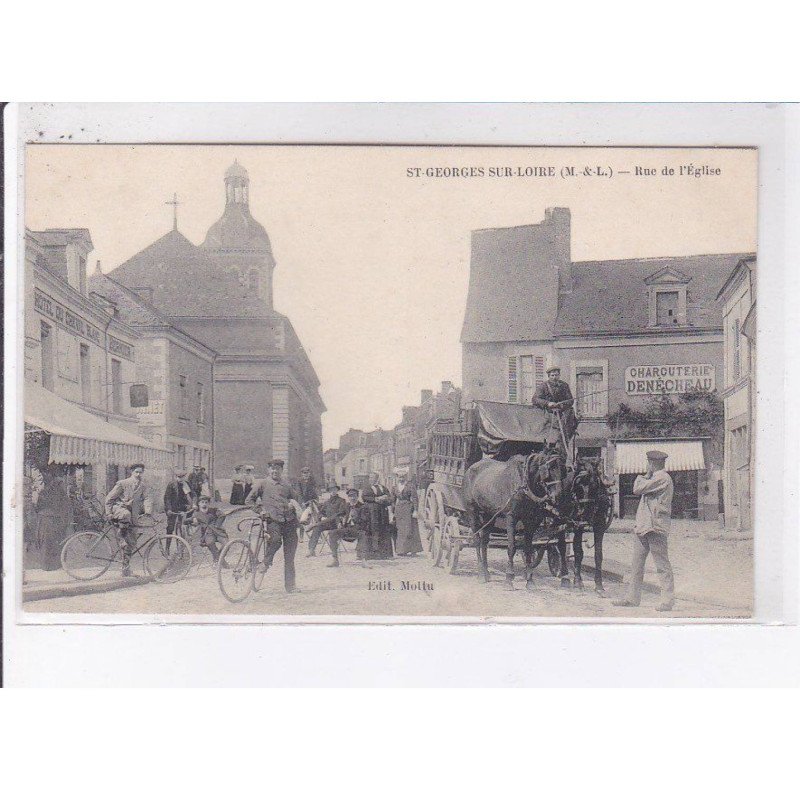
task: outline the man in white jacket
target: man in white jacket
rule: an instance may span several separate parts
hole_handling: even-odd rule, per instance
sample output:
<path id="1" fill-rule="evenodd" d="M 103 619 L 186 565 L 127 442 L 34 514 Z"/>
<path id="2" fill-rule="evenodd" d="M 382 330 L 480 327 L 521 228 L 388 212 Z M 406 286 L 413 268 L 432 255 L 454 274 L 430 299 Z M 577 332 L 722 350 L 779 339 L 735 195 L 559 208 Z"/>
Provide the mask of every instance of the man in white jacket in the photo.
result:
<path id="1" fill-rule="evenodd" d="M 674 487 L 672 479 L 665 469 L 667 454 L 654 450 L 647 452 L 648 468 L 646 475 L 638 475 L 634 483 L 633 492 L 641 498 L 637 511 L 634 532 L 634 549 L 631 573 L 631 587 L 628 597 L 612 601 L 615 606 L 632 607 L 640 604 L 645 565 L 648 553 L 653 556 L 661 586 L 661 601 L 656 609 L 663 612 L 670 611 L 674 604 L 674 577 L 668 554 L 668 536 L 671 525 L 671 510 Z"/>

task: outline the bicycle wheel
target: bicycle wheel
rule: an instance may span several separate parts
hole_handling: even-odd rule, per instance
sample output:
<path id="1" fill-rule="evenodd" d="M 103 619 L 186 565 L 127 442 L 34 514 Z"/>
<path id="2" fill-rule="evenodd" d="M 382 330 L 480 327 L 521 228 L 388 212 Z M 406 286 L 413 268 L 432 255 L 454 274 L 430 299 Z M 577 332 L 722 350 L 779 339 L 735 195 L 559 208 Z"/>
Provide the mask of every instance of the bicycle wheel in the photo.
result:
<path id="1" fill-rule="evenodd" d="M 263 554 L 265 547 L 263 539 L 259 539 L 256 546 L 256 550 L 253 559 L 254 566 L 253 571 L 253 590 L 258 593 L 263 583 L 267 571 L 263 569 L 263 565 L 259 561 Z"/>
<path id="2" fill-rule="evenodd" d="M 63 545 L 60 558 L 63 569 L 74 579 L 82 581 L 91 581 L 103 575 L 109 568 L 114 559 L 116 552 L 107 535 L 94 531 L 84 531 L 72 535 Z"/>
<path id="3" fill-rule="evenodd" d="M 254 588 L 255 565 L 252 551 L 247 540 L 241 539 L 234 539 L 226 544 L 220 554 L 217 567 L 217 575 L 219 587 L 223 595 L 231 602 L 242 602 Z"/>
<path id="4" fill-rule="evenodd" d="M 181 536 L 161 534 L 155 537 L 147 549 L 144 560 L 146 573 L 157 583 L 163 584 L 177 582 L 187 575 L 191 567 L 193 558 L 191 548 L 187 542 Z"/>

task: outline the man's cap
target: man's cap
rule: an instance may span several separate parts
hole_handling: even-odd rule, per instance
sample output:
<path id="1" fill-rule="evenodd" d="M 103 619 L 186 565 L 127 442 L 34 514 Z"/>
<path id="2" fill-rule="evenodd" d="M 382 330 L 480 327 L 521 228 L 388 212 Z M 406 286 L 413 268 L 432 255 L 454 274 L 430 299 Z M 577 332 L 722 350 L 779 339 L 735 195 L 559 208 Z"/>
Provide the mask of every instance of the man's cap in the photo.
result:
<path id="1" fill-rule="evenodd" d="M 240 465 L 236 465 L 234 468 L 235 471 L 238 471 L 244 468 L 244 465 L 242 464 L 238 464 Z"/>
<path id="2" fill-rule="evenodd" d="M 658 461 L 665 461 L 668 457 L 668 455 L 662 451 L 656 450 L 650 450 L 652 451 L 647 451 L 646 455 L 649 460 Z"/>
<path id="3" fill-rule="evenodd" d="M 246 470 L 255 470 L 255 466 L 252 464 L 245 464 L 241 466 L 243 467 L 242 468 Z"/>
<path id="4" fill-rule="evenodd" d="M 556 365 L 550 365 L 546 370 L 546 374 L 550 374 L 554 372 L 559 372 L 560 374 L 560 367 Z"/>
<path id="5" fill-rule="evenodd" d="M 174 470 L 174 473 L 175 477 L 185 477 L 186 473 L 186 470 L 182 468 L 178 468 Z"/>
<path id="6" fill-rule="evenodd" d="M 284 460 L 280 459 L 273 459 L 268 462 L 268 466 L 273 467 L 283 467 L 285 463 Z"/>
<path id="7" fill-rule="evenodd" d="M 192 467 L 196 470 L 204 469 L 205 468 L 201 465 L 197 464 Z"/>
<path id="8" fill-rule="evenodd" d="M 210 497 L 207 495 L 202 495 L 199 497 L 199 501 L 206 501 L 211 502 L 211 497 Z"/>
<path id="9" fill-rule="evenodd" d="M 304 466 L 301 470 L 301 472 L 311 472 L 311 468 L 307 466 Z"/>
<path id="10" fill-rule="evenodd" d="M 352 488 L 347 490 L 347 496 L 350 497 L 354 496 L 357 497 L 359 493 L 357 489 Z"/>

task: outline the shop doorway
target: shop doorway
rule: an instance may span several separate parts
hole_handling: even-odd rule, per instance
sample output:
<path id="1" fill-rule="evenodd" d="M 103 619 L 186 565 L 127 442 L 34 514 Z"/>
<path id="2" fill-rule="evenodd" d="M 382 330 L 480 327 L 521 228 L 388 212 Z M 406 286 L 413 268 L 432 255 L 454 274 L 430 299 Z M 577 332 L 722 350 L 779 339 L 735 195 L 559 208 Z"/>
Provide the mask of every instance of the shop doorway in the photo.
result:
<path id="1" fill-rule="evenodd" d="M 694 470 L 669 472 L 673 480 L 674 490 L 672 508 L 672 519 L 699 519 L 698 471 Z M 639 501 L 639 497 L 633 494 L 633 486 L 636 476 L 635 474 L 622 474 L 620 478 L 620 517 L 631 519 L 635 517 Z"/>

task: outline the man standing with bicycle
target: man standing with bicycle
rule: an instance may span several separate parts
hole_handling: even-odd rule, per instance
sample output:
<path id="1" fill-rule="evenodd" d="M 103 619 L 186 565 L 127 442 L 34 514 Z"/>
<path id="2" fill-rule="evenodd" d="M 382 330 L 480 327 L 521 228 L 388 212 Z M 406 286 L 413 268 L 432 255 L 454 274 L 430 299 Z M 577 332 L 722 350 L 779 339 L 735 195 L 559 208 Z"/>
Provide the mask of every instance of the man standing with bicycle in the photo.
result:
<path id="1" fill-rule="evenodd" d="M 107 516 L 115 525 L 121 538 L 123 556 L 122 575 L 127 576 L 131 575 L 130 566 L 130 560 L 131 554 L 136 545 L 137 537 L 133 529 L 138 518 L 142 513 L 150 514 L 152 509 L 151 499 L 147 488 L 142 479 L 145 468 L 144 463 L 131 464 L 131 476 L 118 481 L 105 498 L 105 511 Z"/>
<path id="2" fill-rule="evenodd" d="M 267 533 L 269 537 L 265 553 L 263 566 L 257 567 L 267 570 L 272 564 L 275 555 L 282 545 L 284 549 L 284 568 L 285 588 L 288 593 L 297 591 L 295 583 L 295 565 L 294 561 L 298 543 L 297 525 L 299 516 L 302 512 L 297 495 L 290 483 L 283 479 L 284 460 L 274 459 L 268 463 L 269 471 L 268 477 L 255 483 L 245 499 L 245 505 L 261 506 L 259 512 L 264 519 Z"/>
<path id="3" fill-rule="evenodd" d="M 174 480 L 167 485 L 164 495 L 164 509 L 167 516 L 167 526 L 166 531 L 167 535 L 174 534 L 179 515 L 189 511 L 197 501 L 186 479 L 186 471 L 179 468 L 174 471 Z M 167 551 L 168 553 L 171 540 L 167 540 Z"/>

